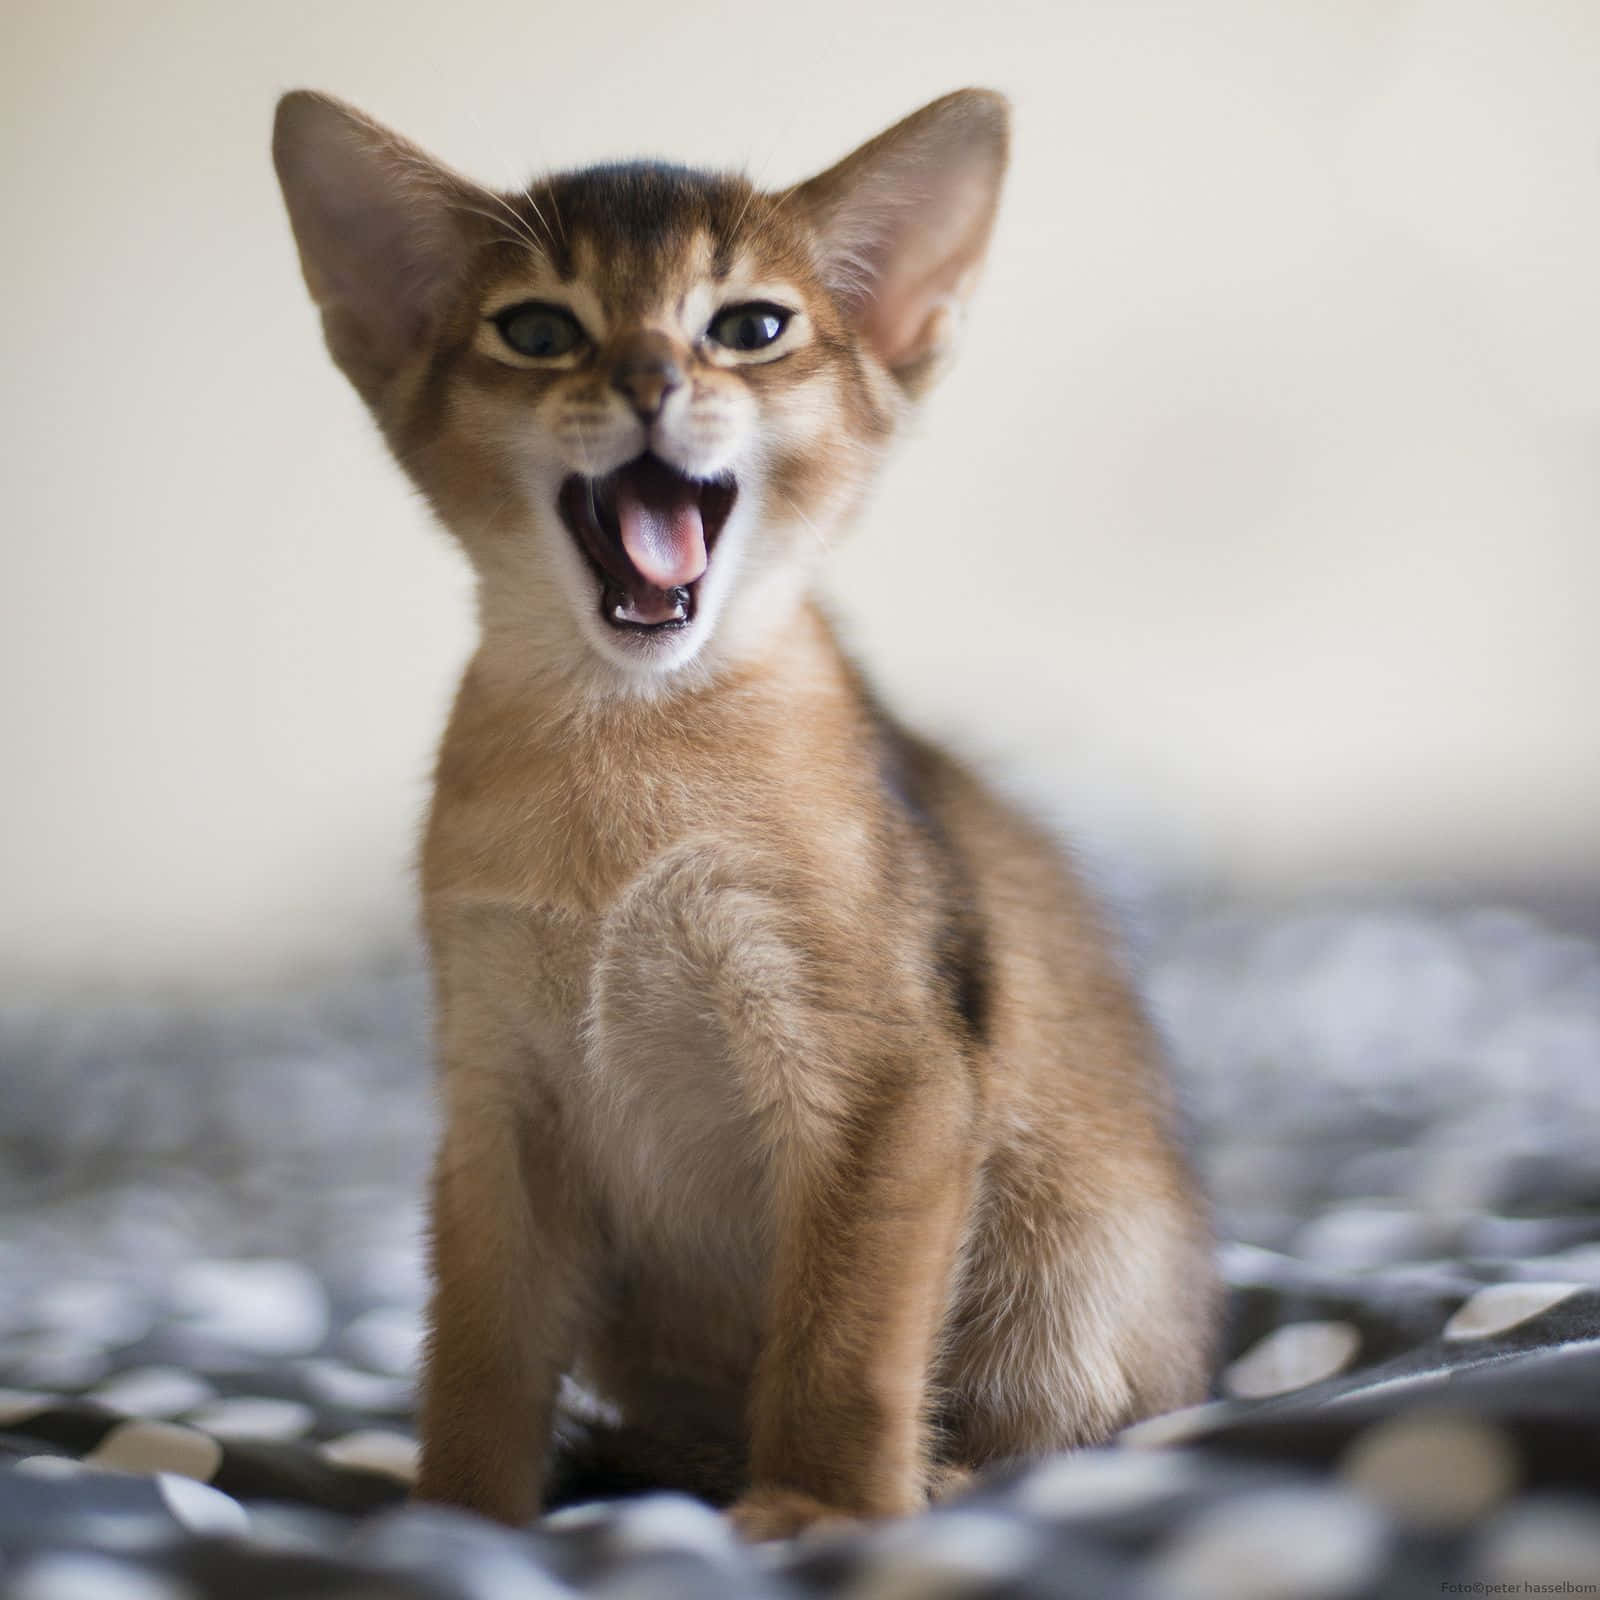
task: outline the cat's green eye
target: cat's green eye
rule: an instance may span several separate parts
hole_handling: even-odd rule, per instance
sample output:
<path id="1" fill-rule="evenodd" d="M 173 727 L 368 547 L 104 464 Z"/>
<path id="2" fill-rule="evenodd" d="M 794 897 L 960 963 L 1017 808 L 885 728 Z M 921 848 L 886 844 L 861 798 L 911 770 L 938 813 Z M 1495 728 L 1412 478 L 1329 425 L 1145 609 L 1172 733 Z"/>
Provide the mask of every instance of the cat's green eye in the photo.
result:
<path id="1" fill-rule="evenodd" d="M 569 354 L 585 341 L 584 331 L 572 314 L 560 306 L 539 302 L 525 302 L 500 311 L 492 319 L 505 343 L 520 355 L 535 359 L 555 359 Z"/>
<path id="2" fill-rule="evenodd" d="M 727 307 L 716 315 L 708 330 L 708 337 L 714 342 L 734 352 L 753 352 L 769 346 L 780 337 L 793 314 L 775 305 L 760 302 Z"/>

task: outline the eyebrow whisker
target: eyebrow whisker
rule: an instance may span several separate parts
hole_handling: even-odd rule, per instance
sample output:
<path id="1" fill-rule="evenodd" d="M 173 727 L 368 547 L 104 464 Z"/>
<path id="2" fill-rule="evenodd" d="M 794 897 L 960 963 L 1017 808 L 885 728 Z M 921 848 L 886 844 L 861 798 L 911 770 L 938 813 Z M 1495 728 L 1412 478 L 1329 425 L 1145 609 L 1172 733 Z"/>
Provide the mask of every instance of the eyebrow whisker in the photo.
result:
<path id="1" fill-rule="evenodd" d="M 562 244 L 565 248 L 569 243 L 553 186 L 547 183 L 546 188 L 552 214 L 555 218 Z M 530 183 L 522 192 L 543 223 L 543 216 L 532 196 Z"/>

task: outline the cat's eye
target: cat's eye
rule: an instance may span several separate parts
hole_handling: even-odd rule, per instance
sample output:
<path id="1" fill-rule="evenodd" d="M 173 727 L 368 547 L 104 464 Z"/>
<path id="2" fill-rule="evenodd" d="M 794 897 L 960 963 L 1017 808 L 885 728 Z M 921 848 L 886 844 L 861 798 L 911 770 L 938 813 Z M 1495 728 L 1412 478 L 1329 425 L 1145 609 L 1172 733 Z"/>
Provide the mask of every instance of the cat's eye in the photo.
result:
<path id="1" fill-rule="evenodd" d="M 728 307 L 719 312 L 710 325 L 707 336 L 714 342 L 734 352 L 751 352 L 760 350 L 774 343 L 782 334 L 792 315 L 789 311 L 770 303 L 758 302 Z"/>
<path id="2" fill-rule="evenodd" d="M 562 307 L 542 302 L 531 301 L 509 307 L 496 314 L 492 319 L 505 343 L 518 354 L 534 359 L 555 359 L 572 353 L 586 338 L 582 327 L 573 315 Z"/>

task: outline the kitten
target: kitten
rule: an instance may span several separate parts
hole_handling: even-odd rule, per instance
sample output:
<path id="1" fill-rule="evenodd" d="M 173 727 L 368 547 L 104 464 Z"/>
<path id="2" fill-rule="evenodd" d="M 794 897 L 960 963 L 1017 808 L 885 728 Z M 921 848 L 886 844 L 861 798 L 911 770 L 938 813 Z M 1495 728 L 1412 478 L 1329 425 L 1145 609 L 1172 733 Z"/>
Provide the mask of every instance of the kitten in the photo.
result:
<path id="1" fill-rule="evenodd" d="M 741 178 L 648 163 L 592 167 L 501 196 L 472 184 L 335 99 L 296 91 L 278 106 L 274 157 L 325 340 L 402 464 L 476 567 L 481 635 L 444 738 L 421 866 L 445 1120 L 432 1197 L 434 1297 L 423 1387 L 420 1494 L 518 1524 L 545 1504 L 557 1384 L 570 1373 L 624 1418 L 605 1450 L 647 1439 L 677 1483 L 728 1498 L 747 1536 L 784 1535 L 829 1517 L 903 1514 L 983 1463 L 1101 1440 L 1132 1420 L 1203 1396 L 1217 1304 L 1206 1215 L 1174 1145 L 1156 1050 L 1076 882 L 1042 835 L 884 711 L 843 654 L 811 595 L 820 552 L 856 510 L 912 405 L 951 351 L 990 233 L 1007 156 L 1008 108 L 998 95 L 969 89 L 932 103 L 806 184 L 765 194 Z"/>

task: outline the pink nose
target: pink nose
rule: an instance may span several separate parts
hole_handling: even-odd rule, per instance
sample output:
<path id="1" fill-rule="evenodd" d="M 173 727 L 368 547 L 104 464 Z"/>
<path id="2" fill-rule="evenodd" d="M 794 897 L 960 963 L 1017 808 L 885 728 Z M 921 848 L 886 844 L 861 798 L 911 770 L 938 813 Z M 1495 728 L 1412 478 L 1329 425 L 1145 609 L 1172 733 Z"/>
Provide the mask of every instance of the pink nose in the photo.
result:
<path id="1" fill-rule="evenodd" d="M 641 420 L 652 421 L 658 416 L 669 394 L 685 381 L 676 346 L 666 335 L 653 331 L 643 331 L 625 337 L 612 351 L 610 377 L 611 386 L 626 398 Z"/>

